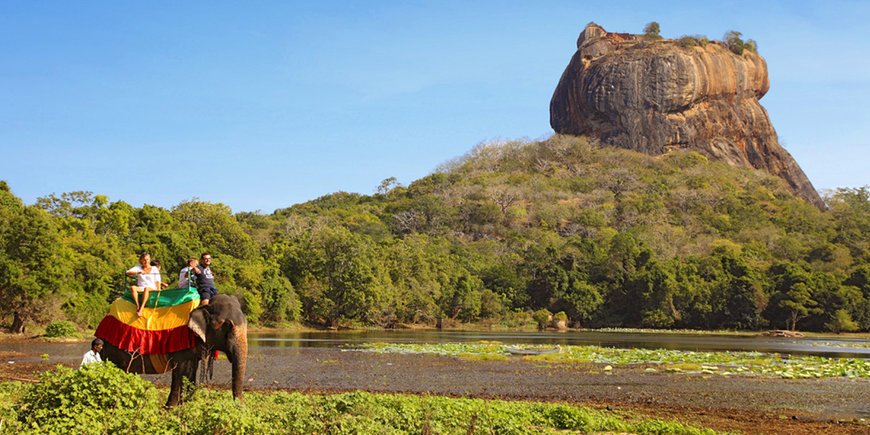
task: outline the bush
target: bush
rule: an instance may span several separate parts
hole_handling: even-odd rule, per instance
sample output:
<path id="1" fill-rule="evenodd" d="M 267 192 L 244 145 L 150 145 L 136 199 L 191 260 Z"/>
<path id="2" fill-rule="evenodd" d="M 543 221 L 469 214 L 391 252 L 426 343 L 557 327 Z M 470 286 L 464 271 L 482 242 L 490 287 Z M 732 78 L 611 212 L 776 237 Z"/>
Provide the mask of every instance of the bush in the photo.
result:
<path id="1" fill-rule="evenodd" d="M 20 423 L 18 423 L 19 401 L 21 397 L 25 394 L 29 386 L 18 382 L 0 382 L 0 433 L 14 433 L 21 432 Z"/>
<path id="2" fill-rule="evenodd" d="M 542 308 L 537 310 L 532 313 L 532 317 L 535 321 L 540 329 L 544 329 L 550 322 L 552 318 L 552 313 L 546 309 Z"/>
<path id="3" fill-rule="evenodd" d="M 27 428 L 42 433 L 126 433 L 146 431 L 160 418 L 156 387 L 134 374 L 127 373 L 108 363 L 94 363 L 77 370 L 59 366 L 55 369 L 42 374 L 40 383 L 33 385 L 21 399 L 18 416 L 19 421 Z"/>
<path id="4" fill-rule="evenodd" d="M 531 314 L 526 311 L 508 311 L 504 316 L 502 320 L 503 324 L 508 327 L 514 328 L 518 328 L 529 327 L 533 325 L 534 321 Z"/>
<path id="5" fill-rule="evenodd" d="M 45 329 L 44 335 L 47 337 L 70 337 L 78 335 L 77 327 L 71 322 L 67 321 L 56 321 L 49 324 Z"/>
<path id="6" fill-rule="evenodd" d="M 733 31 L 729 31 L 724 35 L 723 40 L 726 46 L 734 53 L 739 55 L 742 54 L 745 48 L 745 43 L 741 38 L 742 34 L 741 32 Z"/>
<path id="7" fill-rule="evenodd" d="M 708 37 L 701 35 L 694 35 L 690 36 L 688 35 L 684 35 L 677 40 L 678 45 L 685 48 L 690 47 L 698 46 L 702 47 L 706 46 L 709 42 Z"/>
<path id="8" fill-rule="evenodd" d="M 757 44 L 755 40 L 749 39 L 744 44 L 744 48 L 747 50 L 757 54 Z"/>
<path id="9" fill-rule="evenodd" d="M 568 316 L 563 310 L 553 315 L 551 326 L 557 329 L 562 330 L 567 329 L 568 324 L 567 319 L 568 321 Z"/>

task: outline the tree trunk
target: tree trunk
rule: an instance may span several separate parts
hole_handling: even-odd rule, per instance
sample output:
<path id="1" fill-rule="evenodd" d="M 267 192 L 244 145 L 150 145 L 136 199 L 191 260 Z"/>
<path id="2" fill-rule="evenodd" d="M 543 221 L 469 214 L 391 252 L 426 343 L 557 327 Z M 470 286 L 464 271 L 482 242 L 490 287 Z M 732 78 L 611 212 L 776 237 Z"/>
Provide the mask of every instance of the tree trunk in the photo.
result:
<path id="1" fill-rule="evenodd" d="M 19 334 L 23 334 L 25 331 L 25 323 L 23 319 L 18 312 L 13 312 L 13 320 L 12 324 L 10 328 L 10 333 Z"/>

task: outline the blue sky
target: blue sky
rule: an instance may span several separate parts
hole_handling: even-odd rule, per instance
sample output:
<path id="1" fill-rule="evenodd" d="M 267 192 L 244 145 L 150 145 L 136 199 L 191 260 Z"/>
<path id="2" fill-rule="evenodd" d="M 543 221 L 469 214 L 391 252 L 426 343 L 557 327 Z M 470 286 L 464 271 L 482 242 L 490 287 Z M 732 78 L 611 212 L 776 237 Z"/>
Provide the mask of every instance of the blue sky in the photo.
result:
<path id="1" fill-rule="evenodd" d="M 393 176 L 406 185 L 485 140 L 549 137 L 549 100 L 584 25 L 592 20 L 613 32 L 640 33 L 645 23 L 658 20 L 665 38 L 699 33 L 717 40 L 730 29 L 756 41 L 769 66 L 772 87 L 762 100 L 783 143 L 818 189 L 870 185 L 870 29 L 870 2 L 759 2 L 505 1 L 117 2 L 6 1 L 0 3 L 0 146 L 0 175 L 27 204 L 51 193 L 87 190 L 139 206 L 145 203 L 168 207 L 191 198 L 225 203 L 237 211 L 275 210 L 337 191 L 372 193 L 381 180 Z"/>

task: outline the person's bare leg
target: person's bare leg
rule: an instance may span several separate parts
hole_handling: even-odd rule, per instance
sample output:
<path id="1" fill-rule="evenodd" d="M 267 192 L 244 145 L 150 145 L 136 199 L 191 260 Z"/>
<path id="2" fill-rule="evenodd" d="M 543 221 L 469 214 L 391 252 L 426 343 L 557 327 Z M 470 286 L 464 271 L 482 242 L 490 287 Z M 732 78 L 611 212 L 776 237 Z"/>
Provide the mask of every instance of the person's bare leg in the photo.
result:
<path id="1" fill-rule="evenodd" d="M 140 308 L 138 309 L 137 314 L 140 316 L 142 316 L 150 294 L 150 288 L 146 287 L 145 286 L 143 293 L 142 304 Z"/>
<path id="2" fill-rule="evenodd" d="M 134 302 L 137 308 L 137 316 L 141 316 L 139 305 L 139 292 L 140 288 L 136 286 L 132 286 L 130 289 Z"/>

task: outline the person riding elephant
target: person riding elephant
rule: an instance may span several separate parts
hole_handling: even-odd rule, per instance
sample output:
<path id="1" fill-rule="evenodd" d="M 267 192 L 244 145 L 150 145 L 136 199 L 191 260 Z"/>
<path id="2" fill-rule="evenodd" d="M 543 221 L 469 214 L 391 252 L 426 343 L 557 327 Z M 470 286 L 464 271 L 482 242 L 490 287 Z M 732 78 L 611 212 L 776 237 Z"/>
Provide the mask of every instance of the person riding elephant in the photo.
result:
<path id="1" fill-rule="evenodd" d="M 192 347 L 163 355 L 153 354 L 146 354 L 120 349 L 106 341 L 101 353 L 102 358 L 131 373 L 160 374 L 172 369 L 172 382 L 166 406 L 170 407 L 183 402 L 182 391 L 184 379 L 196 384 L 198 366 L 217 350 L 224 353 L 232 366 L 232 391 L 235 398 L 242 401 L 242 390 L 247 364 L 247 322 L 236 297 L 220 294 L 213 297 L 209 305 L 200 306 L 192 311 L 187 326 L 193 333 L 195 343 Z"/>

